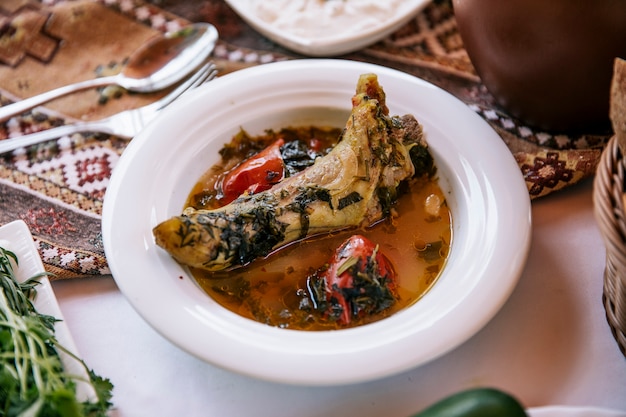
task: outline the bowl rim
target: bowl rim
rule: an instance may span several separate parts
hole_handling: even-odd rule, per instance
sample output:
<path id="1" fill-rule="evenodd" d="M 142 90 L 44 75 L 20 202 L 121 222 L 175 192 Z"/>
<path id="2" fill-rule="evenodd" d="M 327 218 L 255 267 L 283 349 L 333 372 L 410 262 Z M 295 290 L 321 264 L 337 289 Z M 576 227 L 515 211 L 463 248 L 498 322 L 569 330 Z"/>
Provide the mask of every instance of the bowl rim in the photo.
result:
<path id="1" fill-rule="evenodd" d="M 271 63 L 230 73 L 182 97 L 130 143 L 115 167 L 104 201 L 102 225 L 104 248 L 115 282 L 137 312 L 164 337 L 187 352 L 207 362 L 249 376 L 277 382 L 306 385 L 329 385 L 359 382 L 383 377 L 421 365 L 457 347 L 488 323 L 510 296 L 523 270 L 530 245 L 531 211 L 526 186 L 513 156 L 492 128 L 458 99 L 435 86 L 410 75 L 378 65 L 331 59 L 314 60 L 306 59 Z M 203 292 L 181 267 L 154 244 L 150 229 L 165 218 L 178 213 L 189 190 L 177 184 L 177 175 L 189 174 L 208 153 L 215 153 L 218 140 L 227 141 L 240 126 L 260 129 L 271 116 L 290 108 L 347 110 L 359 74 L 375 72 L 387 94 L 388 105 L 394 115 L 408 108 L 420 109 L 415 114 L 424 127 L 440 173 L 442 188 L 449 191 L 454 230 L 450 256 L 438 282 L 419 302 L 379 322 L 340 331 L 313 332 L 277 329 L 241 317 L 223 308 Z M 173 164 L 178 158 L 187 162 L 182 169 Z M 146 183 L 146 171 L 153 181 Z M 162 303 L 163 298 L 177 303 Z"/>

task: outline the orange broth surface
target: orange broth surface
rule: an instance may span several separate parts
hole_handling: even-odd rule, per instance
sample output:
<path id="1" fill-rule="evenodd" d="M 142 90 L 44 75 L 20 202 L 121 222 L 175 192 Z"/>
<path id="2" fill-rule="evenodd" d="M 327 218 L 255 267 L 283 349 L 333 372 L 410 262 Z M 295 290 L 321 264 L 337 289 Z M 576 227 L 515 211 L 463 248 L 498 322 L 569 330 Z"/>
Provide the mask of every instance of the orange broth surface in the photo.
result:
<path id="1" fill-rule="evenodd" d="M 384 220 L 371 227 L 346 230 L 313 237 L 292 244 L 275 252 L 264 259 L 258 259 L 249 265 L 229 272 L 214 272 L 192 269 L 192 274 L 202 289 L 222 306 L 244 317 L 273 326 L 298 330 L 336 330 L 347 326 L 323 318 L 302 307 L 310 304 L 310 294 L 306 283 L 313 272 L 326 264 L 340 245 L 353 234 L 361 234 L 380 246 L 379 250 L 390 260 L 396 273 L 398 298 L 394 305 L 382 312 L 353 320 L 347 327 L 353 327 L 380 320 L 411 305 L 424 295 L 437 279 L 445 265 L 452 237 L 451 215 L 443 193 L 435 179 L 411 181 L 407 190 L 394 207 L 398 215 L 392 220 Z M 220 174 L 233 165 L 233 161 L 223 161 L 205 173 L 189 195 L 187 206 L 198 208 L 211 208 L 211 204 L 206 205 L 206 197 L 215 193 L 215 183 Z M 434 216 L 426 208 L 426 200 L 436 195 L 442 203 L 439 207 L 438 215 Z M 339 136 L 332 128 L 327 135 L 316 134 L 317 140 L 326 141 Z M 299 129 L 296 136 L 309 136 L 312 131 Z M 270 142 L 266 137 L 250 138 L 250 140 Z M 244 157 L 243 152 L 234 158 L 240 160 Z"/>

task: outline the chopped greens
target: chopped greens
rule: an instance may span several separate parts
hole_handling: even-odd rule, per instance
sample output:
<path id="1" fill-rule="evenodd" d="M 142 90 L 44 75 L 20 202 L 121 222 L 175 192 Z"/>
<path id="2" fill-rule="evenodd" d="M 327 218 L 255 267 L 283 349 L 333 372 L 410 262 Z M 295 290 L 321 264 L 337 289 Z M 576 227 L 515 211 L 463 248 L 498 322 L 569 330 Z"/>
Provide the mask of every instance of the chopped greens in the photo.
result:
<path id="1" fill-rule="evenodd" d="M 12 263 L 18 264 L 18 257 L 12 252 L 0 247 L 0 348 L 0 416 L 49 417 L 103 417 L 111 406 L 112 386 L 110 381 L 95 374 L 82 360 L 71 353 L 58 342 L 54 333 L 54 324 L 57 318 L 37 312 L 31 300 L 35 295 L 39 279 L 47 273 L 38 274 L 21 283 L 17 281 Z M 63 352 L 81 363 L 88 372 L 90 380 L 86 381 L 92 385 L 98 397 L 96 402 L 81 402 L 76 397 L 76 375 L 70 375 L 64 371 L 59 352 Z"/>
<path id="2" fill-rule="evenodd" d="M 424 244 L 423 248 L 418 248 L 418 256 L 425 260 L 425 261 L 430 263 L 439 261 L 442 257 L 441 251 L 444 246 L 442 240 L 438 241 L 430 242 Z"/>

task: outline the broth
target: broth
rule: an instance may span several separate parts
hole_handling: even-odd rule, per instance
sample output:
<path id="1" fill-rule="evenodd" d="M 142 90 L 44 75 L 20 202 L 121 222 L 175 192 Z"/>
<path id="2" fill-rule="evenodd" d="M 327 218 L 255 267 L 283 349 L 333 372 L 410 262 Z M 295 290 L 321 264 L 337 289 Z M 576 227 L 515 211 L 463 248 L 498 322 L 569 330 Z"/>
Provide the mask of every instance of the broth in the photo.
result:
<path id="1" fill-rule="evenodd" d="M 379 313 L 352 320 L 349 328 L 379 320 L 411 305 L 424 295 L 436 280 L 445 264 L 452 236 L 450 211 L 445 202 L 445 196 L 435 180 L 413 180 L 394 208 L 398 215 L 393 221 L 385 220 L 365 229 L 351 229 L 318 236 L 294 243 L 273 253 L 265 259 L 259 259 L 247 266 L 233 271 L 216 273 L 192 269 L 192 274 L 202 289 L 222 306 L 244 317 L 273 326 L 298 330 L 332 330 L 347 327 L 334 321 L 325 319 L 311 311 L 311 300 L 307 279 L 318 269 L 325 265 L 342 242 L 357 232 L 379 245 L 379 249 L 391 262 L 396 273 L 398 298 L 394 305 Z M 230 152 L 221 152 L 229 155 L 223 163 L 211 168 L 198 182 L 188 198 L 188 205 L 197 208 L 213 208 L 217 205 L 215 183 L 220 173 L 234 165 L 233 156 Z M 296 136 L 310 143 L 312 137 L 320 148 L 328 148 L 338 136 L 339 129 L 312 129 L 296 130 Z M 258 138 L 250 138 L 243 132 L 233 143 L 251 140 L 265 144 L 271 143 L 277 133 L 273 132 Z M 426 208 L 426 200 L 434 197 L 439 200 L 437 216 Z M 234 159 L 243 160 L 248 152 L 247 146 L 237 146 L 241 151 Z"/>

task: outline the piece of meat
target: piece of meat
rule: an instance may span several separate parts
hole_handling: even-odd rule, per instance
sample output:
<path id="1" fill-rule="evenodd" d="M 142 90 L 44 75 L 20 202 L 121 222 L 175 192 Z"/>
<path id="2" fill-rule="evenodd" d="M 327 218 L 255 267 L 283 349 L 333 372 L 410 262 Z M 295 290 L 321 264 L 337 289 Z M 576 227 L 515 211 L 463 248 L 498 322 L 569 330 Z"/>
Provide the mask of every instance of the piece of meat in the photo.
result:
<path id="1" fill-rule="evenodd" d="M 298 174 L 287 178 L 271 188 L 257 194 L 241 196 L 226 206 L 213 210 L 186 209 L 183 213 L 159 224 L 153 230 L 156 242 L 182 264 L 211 271 L 218 271 L 246 265 L 257 258 L 266 256 L 281 247 L 306 237 L 339 229 L 370 225 L 389 215 L 391 206 L 396 199 L 399 183 L 417 174 L 413 164 L 420 166 L 419 175 L 432 175 L 434 168 L 419 123 L 411 116 L 389 117 L 384 94 L 375 74 L 364 74 L 359 79 L 356 93 L 352 99 L 353 108 L 339 142 L 327 155 L 316 160 L 314 164 Z"/>

